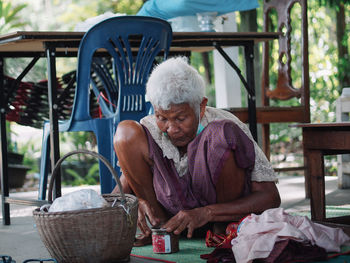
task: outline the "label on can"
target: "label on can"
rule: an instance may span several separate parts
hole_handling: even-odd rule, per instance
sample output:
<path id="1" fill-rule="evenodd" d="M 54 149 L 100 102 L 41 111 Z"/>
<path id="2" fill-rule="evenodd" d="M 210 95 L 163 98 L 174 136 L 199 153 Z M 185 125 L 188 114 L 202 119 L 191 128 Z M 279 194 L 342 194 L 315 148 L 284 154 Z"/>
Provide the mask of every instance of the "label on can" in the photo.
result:
<path id="1" fill-rule="evenodd" d="M 153 252 L 156 253 L 171 253 L 171 244 L 170 235 L 166 234 L 153 234 L 152 236 Z"/>

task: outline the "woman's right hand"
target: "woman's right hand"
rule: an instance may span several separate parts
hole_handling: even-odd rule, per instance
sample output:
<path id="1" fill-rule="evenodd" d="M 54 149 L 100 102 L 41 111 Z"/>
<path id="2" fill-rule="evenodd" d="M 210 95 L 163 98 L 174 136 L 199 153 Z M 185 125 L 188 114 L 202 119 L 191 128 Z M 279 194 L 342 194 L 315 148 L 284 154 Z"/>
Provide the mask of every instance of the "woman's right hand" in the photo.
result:
<path id="1" fill-rule="evenodd" d="M 151 235 L 151 230 L 149 227 L 147 223 L 147 218 L 149 222 L 153 227 L 159 227 L 160 223 L 161 225 L 161 220 L 155 215 L 154 210 L 146 200 L 142 199 L 139 198 L 138 217 L 138 223 L 137 223 L 139 228 L 144 235 L 147 236 Z"/>

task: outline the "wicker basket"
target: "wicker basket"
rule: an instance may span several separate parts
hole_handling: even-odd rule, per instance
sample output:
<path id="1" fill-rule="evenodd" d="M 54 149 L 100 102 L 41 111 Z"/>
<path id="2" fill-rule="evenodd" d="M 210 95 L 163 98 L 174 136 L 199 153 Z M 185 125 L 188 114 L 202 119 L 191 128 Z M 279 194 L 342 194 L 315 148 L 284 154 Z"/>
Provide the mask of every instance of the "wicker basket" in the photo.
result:
<path id="1" fill-rule="evenodd" d="M 102 195 L 111 205 L 110 207 L 59 212 L 45 212 L 38 209 L 34 210 L 33 214 L 39 234 L 42 240 L 52 257 L 58 260 L 58 262 L 77 263 L 100 262 L 122 262 L 129 261 L 131 251 L 136 232 L 137 221 L 138 201 L 136 197 L 132 195 L 124 194 L 117 174 L 107 160 L 102 156 L 94 152 L 83 150 L 77 150 L 69 153 L 62 157 L 57 163 L 53 171 L 50 182 L 48 196 L 49 202 L 52 202 L 52 190 L 54 181 L 60 165 L 65 158 L 74 154 L 81 153 L 89 154 L 98 158 L 107 166 L 112 173 L 118 184 L 121 194 L 111 195 Z M 113 208 L 112 204 L 117 200 Z"/>

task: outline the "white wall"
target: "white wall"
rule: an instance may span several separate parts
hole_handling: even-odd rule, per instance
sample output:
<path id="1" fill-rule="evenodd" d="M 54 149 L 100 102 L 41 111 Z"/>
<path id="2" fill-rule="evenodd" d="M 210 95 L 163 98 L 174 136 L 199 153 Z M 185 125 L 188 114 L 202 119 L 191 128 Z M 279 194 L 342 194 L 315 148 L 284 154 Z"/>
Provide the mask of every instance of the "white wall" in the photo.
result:
<path id="1" fill-rule="evenodd" d="M 238 76 L 234 70 L 225 60 L 219 52 L 215 50 L 213 54 L 214 66 L 215 81 L 216 99 L 216 108 L 237 107 L 241 107 L 241 89 L 240 80 Z M 215 28 L 217 32 L 237 32 L 237 26 L 235 20 L 235 14 L 233 11 L 232 13 L 226 14 L 227 20 L 226 19 L 222 25 L 222 19 L 219 17 L 215 22 Z M 228 48 L 224 48 L 224 50 L 234 62 L 238 65 L 238 47 L 232 47 Z"/>

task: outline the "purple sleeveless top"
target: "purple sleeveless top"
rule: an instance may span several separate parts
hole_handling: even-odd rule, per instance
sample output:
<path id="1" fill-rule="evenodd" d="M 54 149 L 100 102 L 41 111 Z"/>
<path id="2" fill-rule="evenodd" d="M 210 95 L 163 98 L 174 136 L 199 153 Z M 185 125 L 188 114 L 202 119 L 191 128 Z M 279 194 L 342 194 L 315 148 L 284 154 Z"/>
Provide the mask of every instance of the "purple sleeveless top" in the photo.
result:
<path id="1" fill-rule="evenodd" d="M 162 150 L 156 143 L 145 126 L 143 126 L 146 132 L 148 139 L 150 158 L 155 162 L 152 168 L 153 176 L 153 184 L 157 199 L 170 214 L 174 215 L 181 210 L 186 210 L 204 206 L 216 203 L 216 191 L 215 187 L 224 164 L 228 157 L 229 152 L 233 150 L 237 165 L 246 170 L 244 196 L 250 192 L 250 180 L 255 161 L 255 154 L 253 142 L 247 136 L 238 126 L 231 121 L 227 120 L 221 120 L 209 123 L 201 133 L 194 138 L 188 145 L 187 151 L 188 157 L 188 170 L 184 176 L 180 177 L 177 172 L 173 161 L 163 156 Z"/>

